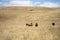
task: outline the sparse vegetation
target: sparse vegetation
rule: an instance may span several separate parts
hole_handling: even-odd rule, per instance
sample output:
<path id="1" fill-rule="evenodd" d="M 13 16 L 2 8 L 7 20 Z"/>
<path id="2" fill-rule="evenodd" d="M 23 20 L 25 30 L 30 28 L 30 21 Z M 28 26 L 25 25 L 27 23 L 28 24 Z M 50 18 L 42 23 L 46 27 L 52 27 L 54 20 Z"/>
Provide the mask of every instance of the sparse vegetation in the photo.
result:
<path id="1" fill-rule="evenodd" d="M 60 40 L 60 8 L 45 8 L 45 7 L 5 7 L 5 8 L 0 8 L 0 40 Z M 33 27 L 28 27 L 26 26 L 27 24 L 26 23 L 30 23 L 30 22 L 33 23 L 34 25 Z M 53 23 L 54 21 L 56 24 Z M 52 26 L 55 25 L 54 27 Z M 32 11 L 31 9 L 33 9 Z M 34 23 L 36 23 L 36 25 Z M 52 25 L 52 23 L 54 24 Z M 37 27 L 34 27 L 37 26 Z M 38 22 L 36 23 L 36 22 Z M 37 24 L 38 23 L 38 24 Z"/>

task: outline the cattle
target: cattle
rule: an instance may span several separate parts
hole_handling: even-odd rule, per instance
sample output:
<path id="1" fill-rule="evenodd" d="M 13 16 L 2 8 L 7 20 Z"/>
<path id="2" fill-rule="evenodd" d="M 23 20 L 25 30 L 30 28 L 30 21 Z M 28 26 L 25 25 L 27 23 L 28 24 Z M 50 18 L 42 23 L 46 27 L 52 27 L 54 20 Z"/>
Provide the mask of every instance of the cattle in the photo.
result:
<path id="1" fill-rule="evenodd" d="M 31 22 L 30 24 L 26 23 L 26 26 L 33 26 L 33 24 Z"/>

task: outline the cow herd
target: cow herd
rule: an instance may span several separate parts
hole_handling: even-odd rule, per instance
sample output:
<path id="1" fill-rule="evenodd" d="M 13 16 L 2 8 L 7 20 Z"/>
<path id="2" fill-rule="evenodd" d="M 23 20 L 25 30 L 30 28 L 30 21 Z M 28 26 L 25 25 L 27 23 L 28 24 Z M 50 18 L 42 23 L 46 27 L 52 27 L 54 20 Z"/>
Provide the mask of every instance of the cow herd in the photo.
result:
<path id="1" fill-rule="evenodd" d="M 33 23 L 26 23 L 26 26 L 33 26 Z M 38 23 L 35 23 L 35 27 L 38 27 Z"/>
<path id="2" fill-rule="evenodd" d="M 33 23 L 26 23 L 26 26 L 30 26 L 28 27 L 33 26 L 33 25 Z M 36 22 L 34 26 L 37 27 L 38 27 L 38 22 L 37 24 Z M 52 26 L 55 26 L 55 23 L 52 23 Z"/>

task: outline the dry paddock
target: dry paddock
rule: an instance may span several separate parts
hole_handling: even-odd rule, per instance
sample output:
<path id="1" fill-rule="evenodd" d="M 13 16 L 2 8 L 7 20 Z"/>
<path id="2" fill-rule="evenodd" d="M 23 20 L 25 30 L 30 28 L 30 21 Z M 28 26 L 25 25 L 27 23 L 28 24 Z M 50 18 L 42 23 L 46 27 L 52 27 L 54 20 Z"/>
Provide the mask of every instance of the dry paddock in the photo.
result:
<path id="1" fill-rule="evenodd" d="M 53 9 L 55 8 L 51 8 L 37 7 L 8 7 L 4 8 L 0 8 L 0 40 L 60 40 L 60 9 L 57 8 Z M 37 25 L 37 26 L 36 27 L 36 25 Z"/>

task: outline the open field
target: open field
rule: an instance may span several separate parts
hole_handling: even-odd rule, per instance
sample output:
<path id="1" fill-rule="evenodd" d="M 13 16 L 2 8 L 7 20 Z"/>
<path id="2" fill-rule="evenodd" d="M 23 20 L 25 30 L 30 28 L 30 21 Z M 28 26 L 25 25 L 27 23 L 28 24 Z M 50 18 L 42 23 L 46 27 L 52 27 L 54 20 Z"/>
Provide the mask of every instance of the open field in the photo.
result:
<path id="1" fill-rule="evenodd" d="M 0 8 L 0 40 L 60 40 L 60 8 L 45 8 L 45 7 L 5 7 L 5 8 Z M 37 26 L 35 25 L 37 23 Z M 26 25 L 26 24 L 29 24 L 29 25 Z M 30 25 L 32 23 L 32 25 Z M 30 25 L 30 26 L 29 25 Z"/>

